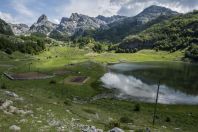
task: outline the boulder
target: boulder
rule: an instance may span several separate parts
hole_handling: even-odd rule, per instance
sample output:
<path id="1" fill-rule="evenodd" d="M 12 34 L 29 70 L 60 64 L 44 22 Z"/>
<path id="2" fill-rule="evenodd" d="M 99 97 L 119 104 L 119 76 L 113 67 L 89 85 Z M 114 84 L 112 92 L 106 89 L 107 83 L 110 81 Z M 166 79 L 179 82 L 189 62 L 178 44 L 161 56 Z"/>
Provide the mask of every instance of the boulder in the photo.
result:
<path id="1" fill-rule="evenodd" d="M 83 126 L 82 131 L 83 132 L 103 132 L 103 130 L 102 129 L 98 129 L 94 126 L 90 126 L 87 125 Z"/>
<path id="2" fill-rule="evenodd" d="M 5 91 L 5 94 L 8 96 L 18 98 L 19 97 L 16 93 L 8 91 Z"/>
<path id="3" fill-rule="evenodd" d="M 15 125 L 13 125 L 9 127 L 9 130 L 15 132 L 21 131 L 21 128 Z"/>
<path id="4" fill-rule="evenodd" d="M 0 107 L 0 109 L 4 110 L 5 109 L 6 109 L 11 105 L 13 104 L 13 101 L 9 100 L 6 100 Z"/>
<path id="5" fill-rule="evenodd" d="M 107 132 L 125 132 L 121 129 L 116 127 L 112 129 Z"/>

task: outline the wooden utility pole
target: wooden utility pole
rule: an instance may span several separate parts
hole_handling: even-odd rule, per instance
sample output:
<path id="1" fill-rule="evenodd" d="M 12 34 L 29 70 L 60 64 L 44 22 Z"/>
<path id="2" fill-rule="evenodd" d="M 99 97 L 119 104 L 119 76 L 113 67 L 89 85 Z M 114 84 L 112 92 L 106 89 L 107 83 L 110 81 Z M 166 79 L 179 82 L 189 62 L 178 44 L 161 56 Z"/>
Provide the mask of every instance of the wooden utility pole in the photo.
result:
<path id="1" fill-rule="evenodd" d="M 160 86 L 160 82 L 159 80 L 157 91 L 156 98 L 154 111 L 153 120 L 153 128 L 155 124 L 155 120 L 157 108 L 158 99 Z"/>

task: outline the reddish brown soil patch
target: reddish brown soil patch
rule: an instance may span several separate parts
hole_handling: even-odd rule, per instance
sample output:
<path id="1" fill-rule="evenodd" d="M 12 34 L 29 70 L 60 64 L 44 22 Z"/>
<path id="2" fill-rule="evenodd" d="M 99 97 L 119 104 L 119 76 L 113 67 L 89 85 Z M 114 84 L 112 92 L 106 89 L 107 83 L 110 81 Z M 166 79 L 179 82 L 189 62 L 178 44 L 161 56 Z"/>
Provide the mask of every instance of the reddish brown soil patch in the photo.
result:
<path id="1" fill-rule="evenodd" d="M 75 77 L 70 80 L 70 82 L 78 83 L 82 83 L 88 78 L 85 76 L 77 76 L 79 77 Z"/>
<path id="2" fill-rule="evenodd" d="M 83 84 L 86 83 L 89 79 L 89 77 L 83 76 L 73 76 L 75 77 L 66 78 L 64 82 L 65 83 L 79 84 Z"/>
<path id="3" fill-rule="evenodd" d="M 54 71 L 53 74 L 56 75 L 63 75 L 72 73 L 72 71 L 62 70 L 56 70 L 58 71 Z"/>
<path id="4" fill-rule="evenodd" d="M 36 72 L 28 72 L 26 73 L 4 73 L 9 79 L 14 80 L 30 80 L 43 79 L 47 79 L 52 77 L 54 77 L 47 74 Z"/>

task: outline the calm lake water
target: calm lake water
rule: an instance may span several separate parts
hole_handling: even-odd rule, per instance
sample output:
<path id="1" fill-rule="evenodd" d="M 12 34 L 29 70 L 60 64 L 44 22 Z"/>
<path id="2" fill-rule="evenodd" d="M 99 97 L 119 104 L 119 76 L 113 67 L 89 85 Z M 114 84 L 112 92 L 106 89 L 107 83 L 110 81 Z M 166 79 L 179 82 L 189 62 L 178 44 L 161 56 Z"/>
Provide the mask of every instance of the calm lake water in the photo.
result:
<path id="1" fill-rule="evenodd" d="M 123 63 L 111 65 L 109 67 L 109 71 L 100 79 L 103 83 L 104 87 L 111 89 L 115 89 L 117 98 L 127 99 L 138 100 L 146 102 L 154 102 L 156 97 L 157 89 L 157 85 L 160 81 L 159 101 L 157 102 L 164 104 L 198 104 L 198 64 L 192 64 L 172 62 L 147 62 L 145 63 Z"/>

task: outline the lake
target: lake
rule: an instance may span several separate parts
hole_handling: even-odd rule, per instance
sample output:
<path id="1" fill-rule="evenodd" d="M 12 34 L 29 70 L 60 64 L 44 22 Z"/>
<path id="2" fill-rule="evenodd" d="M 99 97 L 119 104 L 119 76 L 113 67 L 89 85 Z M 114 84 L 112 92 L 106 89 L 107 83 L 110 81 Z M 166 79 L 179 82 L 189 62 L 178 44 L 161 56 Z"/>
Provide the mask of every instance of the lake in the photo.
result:
<path id="1" fill-rule="evenodd" d="M 193 104 L 198 105 L 198 64 L 193 64 L 174 62 L 145 62 L 143 63 L 123 63 L 111 65 L 108 66 L 108 72 L 104 74 L 101 78 L 104 87 L 115 90 L 116 97 L 122 99 L 143 101 L 144 102 L 155 102 L 158 84 L 160 84 L 159 97 L 158 102 L 162 104 Z"/>

